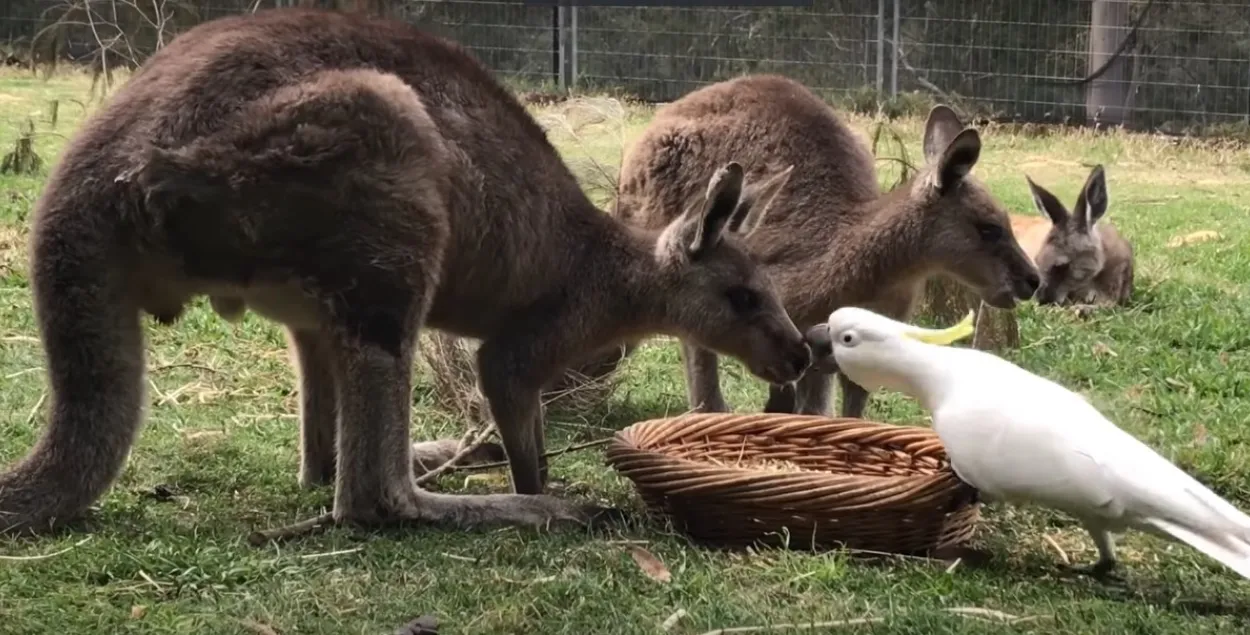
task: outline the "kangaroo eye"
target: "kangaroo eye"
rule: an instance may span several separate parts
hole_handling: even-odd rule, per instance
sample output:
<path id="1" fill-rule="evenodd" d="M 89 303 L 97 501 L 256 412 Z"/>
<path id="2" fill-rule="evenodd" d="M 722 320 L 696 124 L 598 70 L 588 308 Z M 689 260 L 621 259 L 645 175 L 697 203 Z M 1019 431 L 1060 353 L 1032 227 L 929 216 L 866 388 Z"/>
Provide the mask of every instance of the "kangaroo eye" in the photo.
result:
<path id="1" fill-rule="evenodd" d="M 734 287 L 729 289 L 726 293 L 727 298 L 734 311 L 738 313 L 751 313 L 757 310 L 761 304 L 759 296 L 755 291 L 744 287 Z"/>
<path id="2" fill-rule="evenodd" d="M 996 224 L 988 223 L 977 223 L 976 228 L 982 240 L 986 242 L 995 242 L 1001 239 L 1004 233 L 1002 227 Z"/>

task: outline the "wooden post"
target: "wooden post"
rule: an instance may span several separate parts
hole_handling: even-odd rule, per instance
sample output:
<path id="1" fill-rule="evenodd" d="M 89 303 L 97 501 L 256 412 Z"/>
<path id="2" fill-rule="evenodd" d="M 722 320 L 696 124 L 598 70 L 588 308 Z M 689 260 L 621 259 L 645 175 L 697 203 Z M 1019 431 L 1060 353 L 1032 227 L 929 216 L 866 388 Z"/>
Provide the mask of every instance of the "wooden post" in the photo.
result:
<path id="1" fill-rule="evenodd" d="M 1116 126 L 1128 123 L 1130 118 L 1131 56 L 1127 49 L 1120 57 L 1111 62 L 1102 75 L 1088 83 L 1086 89 L 1086 110 L 1088 123 L 1100 126 L 1107 125 Z M 1091 74 L 1103 67 L 1120 47 L 1130 32 L 1130 0 L 1093 0 L 1091 14 L 1087 63 L 1087 73 Z"/>

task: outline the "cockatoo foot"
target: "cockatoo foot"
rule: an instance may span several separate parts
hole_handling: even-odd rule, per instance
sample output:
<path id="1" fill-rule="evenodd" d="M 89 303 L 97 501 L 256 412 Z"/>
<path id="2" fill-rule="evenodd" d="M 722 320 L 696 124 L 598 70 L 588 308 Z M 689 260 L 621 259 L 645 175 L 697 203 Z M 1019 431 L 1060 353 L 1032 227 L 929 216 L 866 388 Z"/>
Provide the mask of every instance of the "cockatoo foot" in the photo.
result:
<path id="1" fill-rule="evenodd" d="M 1127 580 L 1120 574 L 1114 571 L 1117 562 L 1113 560 L 1102 560 L 1092 565 L 1079 566 L 1075 565 L 1060 565 L 1060 568 L 1075 574 L 1088 576 L 1103 584 L 1122 587 L 1127 586 Z"/>

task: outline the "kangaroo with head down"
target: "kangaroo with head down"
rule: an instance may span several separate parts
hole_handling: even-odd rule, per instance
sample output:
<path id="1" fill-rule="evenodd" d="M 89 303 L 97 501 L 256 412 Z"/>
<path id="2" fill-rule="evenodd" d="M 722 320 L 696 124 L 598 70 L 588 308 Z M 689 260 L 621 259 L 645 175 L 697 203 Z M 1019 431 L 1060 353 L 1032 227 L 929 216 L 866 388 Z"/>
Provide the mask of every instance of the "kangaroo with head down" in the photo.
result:
<path id="1" fill-rule="evenodd" d="M 672 214 L 673 221 L 652 231 L 627 227 L 595 208 L 538 126 L 514 97 L 462 48 L 403 23 L 312 9 L 279 9 L 209 21 L 184 33 L 156 54 L 73 139 L 35 206 L 30 279 L 52 395 L 48 426 L 28 456 L 0 476 L 0 530 L 44 529 L 80 515 L 116 479 L 142 423 L 144 362 L 143 312 L 170 324 L 193 297 L 208 295 L 216 312 L 235 318 L 247 307 L 286 326 L 301 381 L 301 484 L 334 484 L 335 521 L 365 524 L 409 520 L 465 525 L 492 522 L 541 525 L 555 519 L 587 522 L 596 509 L 540 494 L 546 481 L 539 391 L 564 365 L 613 342 L 657 334 L 674 335 L 741 359 L 764 379 L 780 383 L 795 380 L 810 363 L 808 346 L 740 241 L 759 224 L 764 208 L 741 200 L 743 168 L 728 161 L 704 172 L 703 185 Z M 446 457 L 454 443 L 409 444 L 410 387 L 414 344 L 420 328 L 435 328 L 484 341 L 478 352 L 479 379 L 510 462 L 514 494 L 450 495 L 428 492 L 414 485 L 414 463 Z"/>
<path id="2" fill-rule="evenodd" d="M 775 75 L 752 75 L 718 83 L 694 91 L 661 109 L 622 161 L 615 215 L 641 227 L 658 228 L 673 220 L 673 206 L 702 187 L 690 176 L 736 156 L 758 184 L 744 192 L 744 200 L 771 199 L 769 216 L 745 243 L 774 283 L 792 320 L 802 329 L 823 323 L 838 306 L 862 306 L 901 319 L 909 315 L 927 277 L 945 272 L 973 289 L 992 306 L 1008 308 L 1034 294 L 1039 274 L 1014 239 L 1004 208 L 970 173 L 982 149 L 977 130 L 964 127 L 952 109 L 938 105 L 928 115 L 923 142 L 926 165 L 910 180 L 889 192 L 881 192 L 870 150 L 827 104 L 798 82 Z M 707 411 L 727 411 L 719 385 L 716 354 L 691 340 L 682 344 L 690 406 Z M 829 369 L 812 368 L 795 386 L 773 383 L 765 411 L 825 414 L 829 405 Z M 843 416 L 862 416 L 867 392 L 840 376 Z"/>
<path id="3" fill-rule="evenodd" d="M 1098 306 L 1124 305 L 1128 302 L 1133 291 L 1134 259 L 1132 247 L 1109 221 L 1102 221 L 1110 205 L 1104 167 L 1098 164 L 1091 171 L 1076 200 L 1075 207 L 1070 211 L 1050 192 L 1026 176 L 1035 206 L 1043 216 L 1011 215 L 1012 227 L 1026 253 L 1034 260 L 1041 276 L 1041 284 L 1035 296 L 1038 304 L 1082 304 Z"/>

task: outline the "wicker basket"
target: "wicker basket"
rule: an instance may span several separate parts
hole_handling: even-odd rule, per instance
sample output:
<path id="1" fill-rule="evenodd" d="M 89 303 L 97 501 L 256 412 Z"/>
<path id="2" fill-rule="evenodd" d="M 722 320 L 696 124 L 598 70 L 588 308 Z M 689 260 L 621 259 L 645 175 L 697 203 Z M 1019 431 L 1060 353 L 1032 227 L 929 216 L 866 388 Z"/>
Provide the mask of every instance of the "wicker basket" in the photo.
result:
<path id="1" fill-rule="evenodd" d="M 953 474 L 938 436 L 930 428 L 898 426 L 855 419 L 779 414 L 730 414 L 710 413 L 639 422 L 617 433 L 606 452 L 608 463 L 634 483 L 651 514 L 671 520 L 676 527 L 700 543 L 730 547 L 761 544 L 804 549 L 845 548 L 888 553 L 921 554 L 967 542 L 980 516 L 974 490 Z"/>

